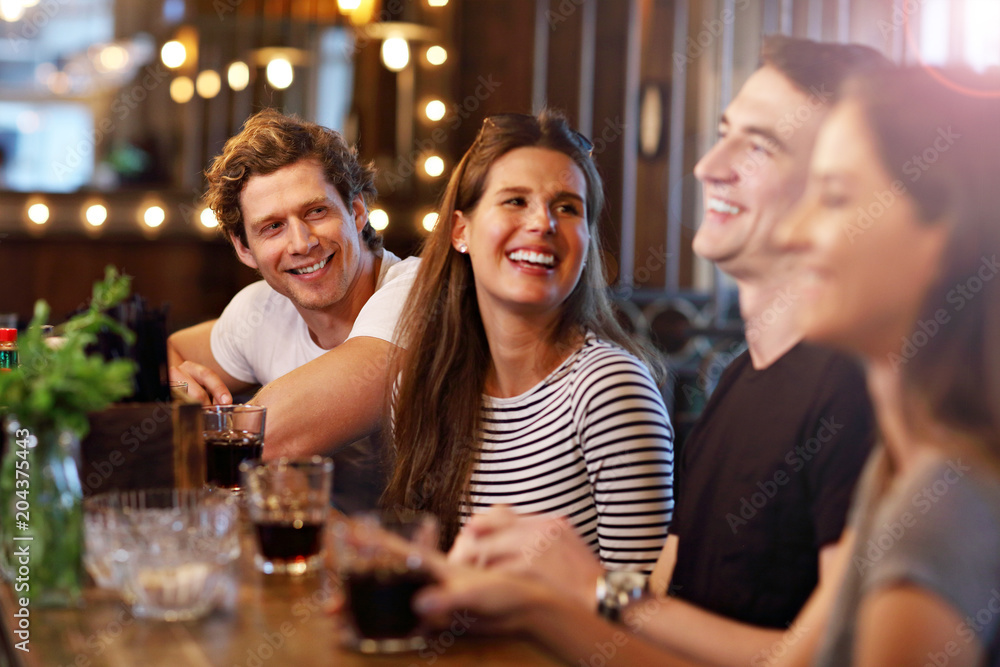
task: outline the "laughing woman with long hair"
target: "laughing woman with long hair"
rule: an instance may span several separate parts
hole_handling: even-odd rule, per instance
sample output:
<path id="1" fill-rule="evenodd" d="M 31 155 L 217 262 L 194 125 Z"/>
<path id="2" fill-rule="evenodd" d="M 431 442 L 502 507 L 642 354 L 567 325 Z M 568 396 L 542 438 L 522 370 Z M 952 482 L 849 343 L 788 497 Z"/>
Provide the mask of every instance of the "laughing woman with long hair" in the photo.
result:
<path id="1" fill-rule="evenodd" d="M 511 114 L 487 117 L 473 145 L 454 170 L 440 205 L 438 223 L 422 251 L 422 264 L 398 334 L 406 347 L 397 361 L 399 374 L 393 397 L 393 468 L 383 501 L 387 507 L 428 510 L 438 516 L 443 524 L 442 546 L 449 547 L 465 519 L 496 504 L 510 505 L 516 512 L 560 515 L 585 539 L 608 568 L 651 569 L 666 536 L 672 510 L 673 431 L 650 368 L 660 371 L 654 356 L 626 334 L 616 320 L 606 293 L 597 225 L 603 202 L 602 184 L 591 156 L 592 145 L 556 114 L 544 111 L 539 117 Z"/>

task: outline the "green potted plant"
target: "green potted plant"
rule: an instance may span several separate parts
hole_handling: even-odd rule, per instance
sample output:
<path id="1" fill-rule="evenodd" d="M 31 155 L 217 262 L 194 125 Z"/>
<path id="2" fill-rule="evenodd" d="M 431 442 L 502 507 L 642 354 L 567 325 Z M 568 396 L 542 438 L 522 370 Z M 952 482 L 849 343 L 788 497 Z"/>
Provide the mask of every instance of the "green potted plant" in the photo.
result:
<path id="1" fill-rule="evenodd" d="M 6 448 L 0 470 L 0 569 L 12 582 L 16 598 L 23 597 L 42 605 L 71 605 L 79 601 L 82 587 L 82 488 L 78 473 L 79 443 L 89 430 L 88 415 L 133 392 L 134 363 L 129 360 L 106 361 L 98 355 L 89 355 L 86 348 L 94 342 L 98 331 L 106 327 L 131 341 L 132 334 L 103 312 L 129 295 L 131 279 L 108 266 L 104 280 L 95 283 L 89 308 L 55 329 L 56 338 L 48 338 L 43 329 L 51 312 L 46 301 L 37 301 L 29 328 L 18 339 L 20 365 L 12 371 L 0 373 L 0 411 L 5 417 Z"/>

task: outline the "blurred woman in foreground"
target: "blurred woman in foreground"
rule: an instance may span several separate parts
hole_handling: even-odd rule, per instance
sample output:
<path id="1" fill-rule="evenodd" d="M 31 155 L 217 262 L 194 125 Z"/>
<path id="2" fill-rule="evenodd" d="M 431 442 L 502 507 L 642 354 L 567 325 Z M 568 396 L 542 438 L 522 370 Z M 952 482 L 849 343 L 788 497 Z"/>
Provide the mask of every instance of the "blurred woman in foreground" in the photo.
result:
<path id="1" fill-rule="evenodd" d="M 389 508 L 426 509 L 442 521 L 444 546 L 449 546 L 465 518 L 501 502 L 519 511 L 564 516 L 610 569 L 652 569 L 666 535 L 672 509 L 673 430 L 648 365 L 658 364 L 622 330 L 611 310 L 604 281 L 597 224 L 603 203 L 602 183 L 591 156 L 592 145 L 556 114 L 544 112 L 538 117 L 510 113 L 486 118 L 476 140 L 455 169 L 442 199 L 438 223 L 423 249 L 421 268 L 401 323 L 400 373 L 393 398 L 393 473 L 382 502 Z"/>
<path id="2" fill-rule="evenodd" d="M 815 147 L 807 195 L 778 232 L 783 244 L 801 261 L 802 317 L 806 338 L 854 352 L 864 359 L 883 438 L 859 485 L 837 576 L 824 580 L 782 643 L 760 657 L 759 664 L 884 665 L 1000 665 L 1000 346 L 999 215 L 995 201 L 1000 165 L 1000 100 L 971 93 L 939 74 L 915 69 L 879 72 L 854 83 L 826 121 Z M 572 662 L 601 654 L 608 664 L 689 664 L 655 649 L 658 600 L 639 605 L 628 624 L 644 641 L 600 621 L 591 611 L 569 604 L 545 584 L 508 575 L 453 567 L 439 571 L 442 585 L 424 592 L 416 604 L 428 619 L 441 621 L 458 608 L 491 618 L 494 627 L 529 631 Z"/>

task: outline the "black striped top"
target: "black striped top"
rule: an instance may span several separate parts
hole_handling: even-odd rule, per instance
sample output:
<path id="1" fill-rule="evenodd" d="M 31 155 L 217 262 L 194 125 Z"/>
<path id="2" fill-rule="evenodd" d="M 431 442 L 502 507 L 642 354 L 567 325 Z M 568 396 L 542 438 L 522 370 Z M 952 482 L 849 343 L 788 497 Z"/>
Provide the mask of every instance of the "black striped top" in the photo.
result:
<path id="1" fill-rule="evenodd" d="M 470 488 L 471 511 L 479 513 L 496 504 L 510 505 L 518 513 L 540 513 L 565 516 L 609 569 L 651 570 L 665 541 L 673 509 L 673 430 L 660 394 L 644 364 L 627 352 L 590 334 L 583 345 L 537 386 L 519 396 L 507 399 L 484 396 L 480 442 Z M 461 520 L 469 518 L 469 504 L 465 504 Z"/>

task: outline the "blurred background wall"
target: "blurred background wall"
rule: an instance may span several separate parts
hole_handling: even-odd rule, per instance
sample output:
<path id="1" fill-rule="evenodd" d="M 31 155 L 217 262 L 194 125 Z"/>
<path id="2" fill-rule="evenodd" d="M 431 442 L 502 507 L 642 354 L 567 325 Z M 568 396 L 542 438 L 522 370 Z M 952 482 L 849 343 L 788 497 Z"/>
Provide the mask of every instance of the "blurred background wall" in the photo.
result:
<path id="1" fill-rule="evenodd" d="M 1000 65 L 1000 1 L 984 0 L 4 0 L 0 5 L 0 314 L 26 321 L 36 298 L 48 299 L 58 317 L 78 307 L 107 263 L 135 276 L 135 289 L 155 304 L 170 302 L 172 330 L 214 317 L 238 289 L 256 277 L 238 262 L 201 204 L 204 168 L 251 112 L 272 106 L 340 129 L 379 170 L 377 214 L 388 248 L 401 255 L 413 254 L 434 220 L 433 208 L 449 172 L 489 113 L 560 107 L 593 142 L 609 198 L 603 221 L 609 276 L 623 320 L 642 335 L 650 336 L 669 356 L 676 383 L 665 388 L 679 418 L 695 413 L 725 363 L 741 349 L 741 333 L 733 288 L 714 268 L 693 258 L 689 245 L 700 216 L 700 193 L 690 171 L 713 140 L 720 112 L 754 68 L 763 34 L 781 33 L 832 41 L 857 41 L 876 47 L 898 62 L 963 63 L 982 70 Z"/>

